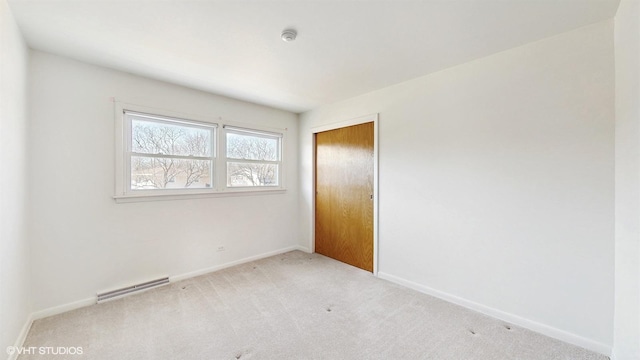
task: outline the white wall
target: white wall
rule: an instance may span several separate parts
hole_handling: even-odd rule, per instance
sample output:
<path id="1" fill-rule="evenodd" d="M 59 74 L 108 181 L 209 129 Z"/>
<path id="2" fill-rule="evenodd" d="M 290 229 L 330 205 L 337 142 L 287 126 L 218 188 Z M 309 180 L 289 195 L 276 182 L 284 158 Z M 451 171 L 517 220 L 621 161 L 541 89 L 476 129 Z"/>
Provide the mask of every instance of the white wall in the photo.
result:
<path id="1" fill-rule="evenodd" d="M 3 354 L 6 347 L 15 344 L 30 312 L 29 273 L 29 246 L 26 233 L 27 193 L 29 181 L 26 171 L 27 153 L 27 79 L 28 51 L 13 18 L 10 10 L 5 0 L 0 0 L 0 167 L 0 348 Z"/>
<path id="2" fill-rule="evenodd" d="M 301 178 L 301 245 L 310 246 L 312 239 L 312 127 L 375 113 L 380 113 L 379 194 L 379 267 L 380 275 L 510 320 L 607 354 L 612 346 L 614 273 L 614 88 L 613 22 L 606 21 L 478 60 L 302 114 L 300 126 Z"/>
<path id="3" fill-rule="evenodd" d="M 622 0 L 615 19 L 616 95 L 616 173 L 615 244 L 615 312 L 614 355 L 617 360 L 640 359 L 640 101 L 640 3 L 636 0 Z"/>
<path id="4" fill-rule="evenodd" d="M 297 115 L 292 113 L 218 96 L 91 65 L 36 51 L 31 53 L 30 111 L 32 124 L 30 173 L 32 260 L 34 309 L 42 310 L 95 296 L 96 291 L 111 289 L 164 275 L 175 276 L 294 246 L 298 243 L 296 227 L 298 194 L 297 157 Z M 130 103 L 182 113 L 219 117 L 224 120 L 289 129 L 287 146 L 284 155 L 290 166 L 286 167 L 287 192 L 282 194 L 116 204 L 112 198 L 114 191 L 114 106 L 109 97 Z M 226 246 L 226 252 L 216 252 L 217 246 Z"/>

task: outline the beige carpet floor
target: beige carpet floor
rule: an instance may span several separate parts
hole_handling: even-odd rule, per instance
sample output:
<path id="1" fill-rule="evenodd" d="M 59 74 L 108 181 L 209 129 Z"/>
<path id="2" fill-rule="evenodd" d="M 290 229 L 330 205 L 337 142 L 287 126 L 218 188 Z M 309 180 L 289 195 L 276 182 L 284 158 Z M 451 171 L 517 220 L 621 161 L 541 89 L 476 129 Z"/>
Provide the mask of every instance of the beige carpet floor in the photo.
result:
<path id="1" fill-rule="evenodd" d="M 479 359 L 483 360 L 500 359 L 608 359 L 603 356 L 500 321 L 418 292 L 375 278 L 371 274 L 320 255 L 295 251 L 175 283 L 139 294 L 35 321 L 25 343 L 25 347 L 82 347 L 83 355 L 20 355 L 19 360 L 44 359 L 229 359 Z"/>

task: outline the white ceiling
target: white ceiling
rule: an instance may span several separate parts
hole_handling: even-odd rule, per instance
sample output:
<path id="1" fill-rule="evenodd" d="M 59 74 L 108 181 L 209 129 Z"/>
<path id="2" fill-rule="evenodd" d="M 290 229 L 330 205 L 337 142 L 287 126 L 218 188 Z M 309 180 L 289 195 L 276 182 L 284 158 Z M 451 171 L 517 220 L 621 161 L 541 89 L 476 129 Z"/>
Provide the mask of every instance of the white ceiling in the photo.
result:
<path id="1" fill-rule="evenodd" d="M 218 1 L 84 0 L 9 0 L 12 11 L 29 45 L 33 48 L 124 71 L 296 112 L 302 112 L 318 106 L 352 97 L 546 37 L 613 17 L 620 0 L 425 0 L 421 1 L 383 0 L 338 1 L 334 0 L 247 1 L 235 0 Z M 300 33 L 296 42 L 286 43 L 280 39 L 281 31 L 289 26 Z"/>

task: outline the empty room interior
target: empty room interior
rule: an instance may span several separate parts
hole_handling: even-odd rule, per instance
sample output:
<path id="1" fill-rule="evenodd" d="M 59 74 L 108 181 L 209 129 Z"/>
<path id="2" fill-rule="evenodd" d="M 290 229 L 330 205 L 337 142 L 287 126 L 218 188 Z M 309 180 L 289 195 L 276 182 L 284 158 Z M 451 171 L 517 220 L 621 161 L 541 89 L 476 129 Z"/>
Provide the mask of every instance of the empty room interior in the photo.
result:
<path id="1" fill-rule="evenodd" d="M 0 66 L 0 352 L 9 359 L 640 359 L 640 2 L 636 0 L 544 0 L 288 1 L 0 0 L 1 35 Z"/>

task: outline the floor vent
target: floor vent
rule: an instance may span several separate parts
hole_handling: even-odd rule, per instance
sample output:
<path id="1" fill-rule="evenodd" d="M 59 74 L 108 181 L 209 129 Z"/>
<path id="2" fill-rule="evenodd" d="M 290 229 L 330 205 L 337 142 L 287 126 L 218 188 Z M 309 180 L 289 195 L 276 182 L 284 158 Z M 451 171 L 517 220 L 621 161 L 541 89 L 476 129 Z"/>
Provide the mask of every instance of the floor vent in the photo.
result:
<path id="1" fill-rule="evenodd" d="M 97 294 L 97 303 L 105 302 L 105 301 L 132 293 L 137 292 L 154 287 L 162 285 L 169 283 L 169 279 L 170 278 L 166 277 L 142 283 L 119 289 L 102 293 Z"/>

